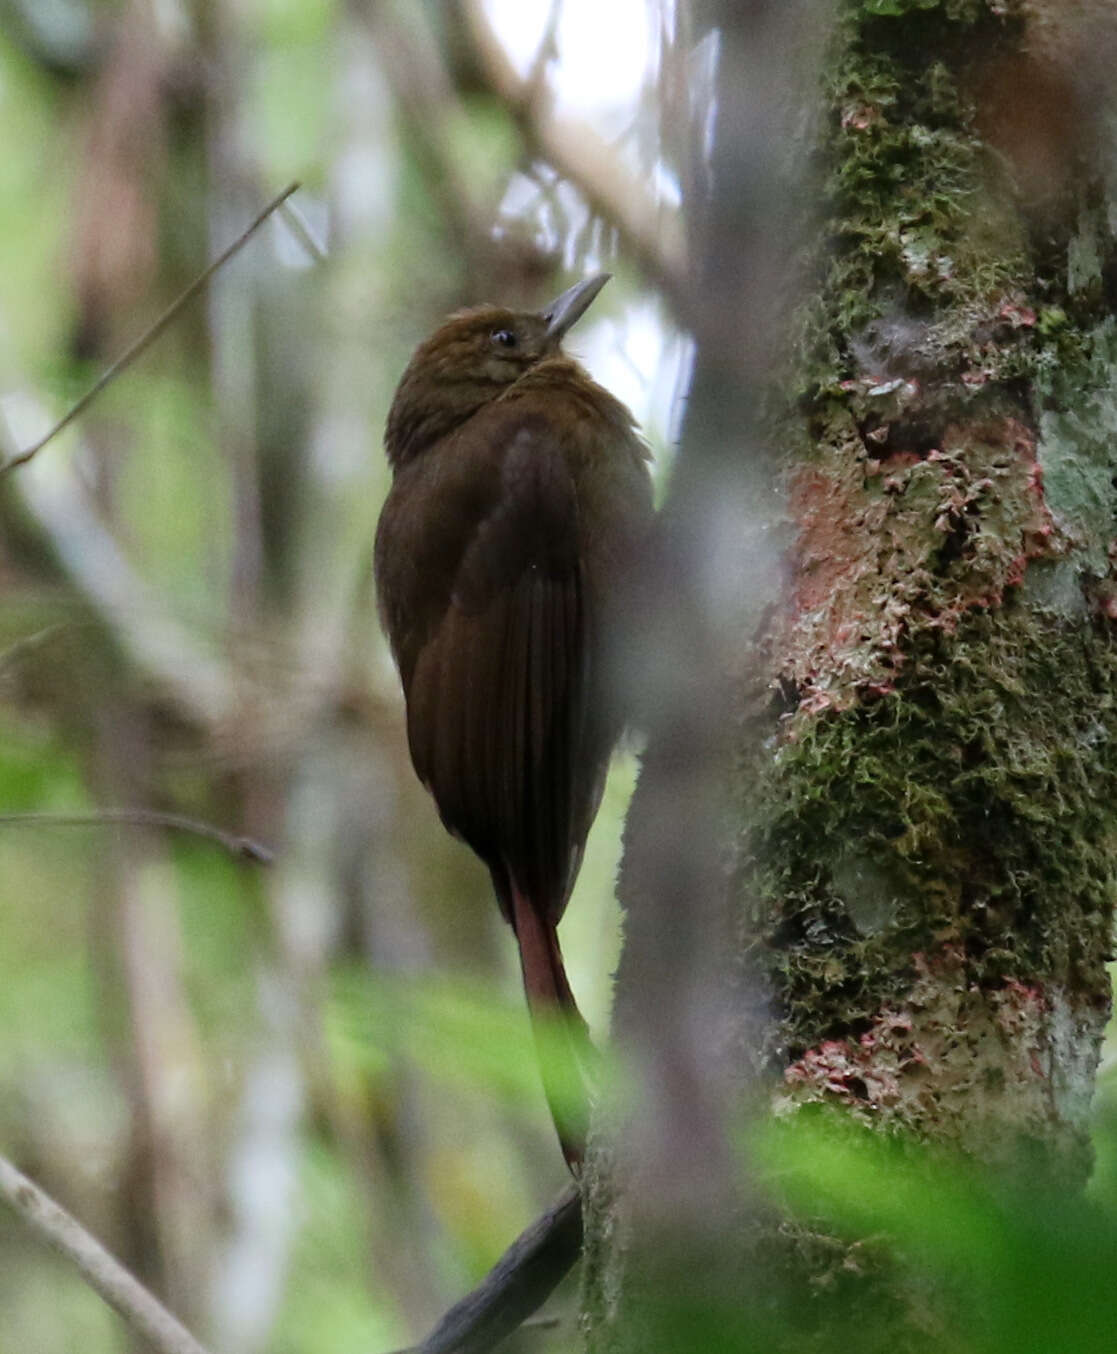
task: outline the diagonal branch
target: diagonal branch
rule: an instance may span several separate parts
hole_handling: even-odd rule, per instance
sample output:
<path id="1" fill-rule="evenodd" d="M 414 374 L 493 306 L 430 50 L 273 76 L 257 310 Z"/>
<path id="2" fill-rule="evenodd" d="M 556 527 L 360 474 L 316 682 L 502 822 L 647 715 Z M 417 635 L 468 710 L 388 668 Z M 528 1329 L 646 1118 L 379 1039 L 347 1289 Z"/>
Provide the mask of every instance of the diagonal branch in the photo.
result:
<path id="1" fill-rule="evenodd" d="M 415 1350 L 413 1354 L 485 1354 L 516 1329 L 543 1303 L 573 1266 L 581 1252 L 583 1231 L 580 1192 L 571 1184 L 556 1202 L 516 1239 L 485 1278 L 472 1292 L 455 1304 Z"/>
<path id="2" fill-rule="evenodd" d="M 5 1158 L 0 1155 L 0 1195 L 23 1219 L 40 1240 L 74 1265 L 93 1289 L 159 1354 L 207 1354 L 206 1350 L 166 1308 L 91 1235 L 68 1213 Z"/>
<path id="3" fill-rule="evenodd" d="M 246 228 L 163 312 L 148 329 L 135 340 L 116 361 L 112 363 L 88 391 L 43 435 L 32 445 L 0 465 L 0 475 L 28 463 L 56 436 L 78 417 L 115 378 L 138 358 L 166 329 L 184 308 L 206 285 L 212 277 L 249 239 L 270 215 L 283 205 L 301 185 L 293 181 L 263 209 Z"/>
<path id="4" fill-rule="evenodd" d="M 558 117 L 548 105 L 547 90 L 538 69 L 521 78 L 509 59 L 479 0 L 473 0 L 464 8 L 467 25 L 473 39 L 479 66 L 496 95 L 507 104 L 529 146 L 581 192 L 591 209 L 616 229 L 621 239 L 638 266 L 684 320 L 689 313 L 684 286 L 686 271 L 683 232 L 678 214 L 664 209 L 649 193 L 644 182 L 628 168 L 592 125 L 570 116 Z"/>
<path id="5" fill-rule="evenodd" d="M 85 813 L 19 812 L 0 812 L 0 827 L 8 824 L 47 827 L 75 827 L 119 825 L 147 828 L 164 828 L 193 835 L 215 843 L 234 856 L 263 865 L 272 864 L 275 853 L 253 838 L 229 832 L 215 825 L 178 813 L 140 808 L 127 809 L 106 809 Z"/>

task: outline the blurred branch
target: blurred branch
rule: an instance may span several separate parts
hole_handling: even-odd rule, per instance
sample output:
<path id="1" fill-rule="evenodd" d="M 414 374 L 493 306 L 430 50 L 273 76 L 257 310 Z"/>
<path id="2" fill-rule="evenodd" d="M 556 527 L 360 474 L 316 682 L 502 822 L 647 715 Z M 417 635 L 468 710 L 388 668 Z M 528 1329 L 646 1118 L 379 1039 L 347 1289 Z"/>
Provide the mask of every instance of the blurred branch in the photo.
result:
<path id="1" fill-rule="evenodd" d="M 431 33 L 416 31 L 388 6 L 378 6 L 368 14 L 369 25 L 383 59 L 383 71 L 419 152 L 419 160 L 448 225 L 456 234 L 463 249 L 473 252 L 477 242 L 488 238 L 488 224 L 459 158 L 454 155 L 446 133 L 447 116 L 453 112 L 457 97 Z"/>
<path id="2" fill-rule="evenodd" d="M 550 62 L 558 59 L 558 45 L 557 41 L 558 27 L 562 16 L 563 0 L 551 0 L 544 31 L 527 77 L 526 83 L 532 92 L 532 98 L 542 91 L 545 84 L 547 68 Z"/>
<path id="3" fill-rule="evenodd" d="M 86 11 L 72 10 L 72 21 L 68 24 L 49 21 L 58 13 L 31 0 L 0 0 L 0 28 L 5 40 L 26 58 L 52 75 L 70 78 L 88 75 L 102 58 L 97 29 L 91 19 L 86 20 Z"/>
<path id="4" fill-rule="evenodd" d="M 29 462 L 53 439 L 88 408 L 97 397 L 115 378 L 135 361 L 170 325 L 184 307 L 204 288 L 215 273 L 237 253 L 268 217 L 280 207 L 301 185 L 293 181 L 264 208 L 235 241 L 231 244 L 168 306 L 153 324 L 111 365 L 85 394 L 41 437 L 31 446 L 0 465 L 0 476 Z"/>
<path id="5" fill-rule="evenodd" d="M 153 674 L 161 687 L 200 729 L 211 731 L 231 719 L 235 693 L 230 667 L 194 632 L 171 615 L 163 598 L 139 575 L 92 504 L 79 479 L 65 464 L 45 457 L 10 481 L 49 549 L 78 592 L 89 601 L 139 668 Z M 41 423 L 41 410 L 34 399 L 11 397 L 0 403 L 0 443 L 16 444 L 16 423 Z"/>
<path id="6" fill-rule="evenodd" d="M 571 117 L 558 117 L 549 105 L 548 88 L 537 69 L 522 78 L 513 67 L 479 0 L 472 0 L 464 7 L 468 28 L 474 41 L 479 68 L 497 96 L 507 104 L 529 146 L 579 190 L 592 210 L 616 228 L 625 246 L 647 278 L 661 291 L 681 318 L 690 313 L 685 301 L 686 264 L 683 234 L 678 214 L 663 209 L 591 124 Z"/>
<path id="7" fill-rule="evenodd" d="M 763 915 L 740 866 L 755 848 L 745 807 L 753 739 L 769 736 L 753 710 L 772 710 L 772 693 L 761 658 L 764 622 L 786 593 L 785 562 L 794 547 L 780 472 L 784 450 L 769 413 L 790 305 L 779 305 L 793 290 L 797 224 L 790 91 L 815 88 L 808 57 L 831 6 L 779 0 L 719 0 L 700 9 L 718 44 L 708 191 L 686 204 L 694 240 L 688 288 L 696 350 L 680 449 L 646 578 L 637 693 L 648 738 L 626 825 L 618 894 L 625 916 L 624 946 L 616 977 L 613 1034 L 616 1049 L 638 1075 L 597 1161 L 592 1158 L 586 1215 L 589 1269 L 581 1303 L 590 1348 L 630 1349 L 668 1345 L 677 1313 L 698 1310 L 750 1345 L 761 1326 L 745 1325 L 769 1298 L 753 1300 L 760 1264 L 758 1185 L 741 1148 L 741 1126 L 766 1111 L 773 1040 L 765 986 L 745 920 Z"/>
<path id="8" fill-rule="evenodd" d="M 570 1185 L 560 1198 L 515 1240 L 479 1286 L 453 1306 L 421 1344 L 415 1348 L 414 1354 L 484 1354 L 519 1327 L 545 1300 L 577 1261 L 582 1247 L 581 1195 L 576 1186 Z"/>
<path id="9" fill-rule="evenodd" d="M 145 828 L 165 828 L 197 836 L 221 846 L 232 855 L 263 865 L 272 864 L 275 854 L 267 847 L 250 837 L 230 833 L 214 825 L 175 813 L 144 809 L 107 809 L 83 814 L 56 814 L 44 812 L 22 812 L 0 813 L 0 827 L 6 824 L 53 827 L 121 825 Z"/>
<path id="10" fill-rule="evenodd" d="M 67 622 L 56 622 L 14 641 L 5 648 L 0 649 L 0 674 L 27 654 L 36 650 L 67 629 Z"/>
<path id="11" fill-rule="evenodd" d="M 91 1287 L 138 1333 L 160 1354 L 207 1354 L 205 1348 L 92 1236 L 68 1213 L 5 1158 L 0 1156 L 0 1195 L 47 1246 L 74 1264 Z"/>
<path id="12" fill-rule="evenodd" d="M 461 100 L 446 64 L 444 52 L 417 9 L 404 18 L 391 6 L 377 6 L 368 13 L 368 23 L 381 57 L 384 75 L 391 87 L 428 190 L 461 257 L 474 293 L 493 287 L 494 293 L 507 290 L 506 270 L 515 269 L 517 282 L 524 274 L 549 273 L 554 262 L 549 255 L 526 240 L 495 239 L 493 232 L 496 203 L 483 200 L 456 147 L 450 130 L 462 115 Z"/>
<path id="13" fill-rule="evenodd" d="M 112 532 L 90 507 L 71 474 L 34 472 L 51 463 L 43 461 L 19 481 L 22 498 L 47 535 L 79 588 L 105 616 L 140 664 L 153 672 L 201 727 L 213 730 L 231 715 L 235 696 L 230 671 L 171 617 L 145 581 L 136 574 Z M 299 186 L 295 181 L 278 194 L 102 376 L 80 400 L 34 444 L 0 463 L 0 475 L 28 463 L 63 429 L 73 422 L 119 373 L 143 353 L 272 213 L 283 206 Z M 11 442 L 18 447 L 18 434 L 12 418 L 17 401 L 11 396 L 6 416 Z M 26 398 L 17 403 L 31 407 L 23 411 L 39 422 L 40 412 L 35 402 Z"/>
<path id="14" fill-rule="evenodd" d="M 326 248 L 316 237 L 301 212 L 285 196 L 280 199 L 279 212 L 281 217 L 315 263 L 325 263 L 328 257 Z"/>

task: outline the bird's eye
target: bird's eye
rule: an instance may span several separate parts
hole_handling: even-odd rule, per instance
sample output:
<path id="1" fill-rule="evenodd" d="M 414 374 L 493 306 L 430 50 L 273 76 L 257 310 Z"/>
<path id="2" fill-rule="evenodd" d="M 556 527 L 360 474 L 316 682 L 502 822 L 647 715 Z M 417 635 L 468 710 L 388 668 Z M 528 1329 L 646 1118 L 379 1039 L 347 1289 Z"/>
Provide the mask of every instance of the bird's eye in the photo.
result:
<path id="1" fill-rule="evenodd" d="M 514 348 L 517 344 L 517 339 L 515 334 L 511 330 L 505 329 L 499 329 L 492 331 L 490 336 L 493 342 L 506 348 Z"/>

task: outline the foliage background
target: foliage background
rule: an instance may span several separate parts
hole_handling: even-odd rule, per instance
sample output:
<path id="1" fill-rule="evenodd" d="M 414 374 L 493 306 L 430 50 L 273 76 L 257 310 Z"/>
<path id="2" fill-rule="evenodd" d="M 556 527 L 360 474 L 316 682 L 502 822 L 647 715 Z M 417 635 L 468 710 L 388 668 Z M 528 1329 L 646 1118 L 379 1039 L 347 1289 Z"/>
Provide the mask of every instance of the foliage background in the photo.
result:
<path id="1" fill-rule="evenodd" d="M 564 1183 L 536 1074 L 511 947 L 480 868 L 443 834 L 406 761 L 395 677 L 378 632 L 370 584 L 371 536 L 387 480 L 378 440 L 391 392 L 412 346 L 450 309 L 487 298 L 535 306 L 580 274 L 606 265 L 618 274 L 571 345 L 635 411 L 666 470 L 688 353 L 665 305 L 708 53 L 691 43 L 685 9 L 656 1 L 594 4 L 344 3 L 334 0 L 0 0 L 0 435 L 6 455 L 31 442 L 288 179 L 305 184 L 294 203 L 322 258 L 290 220 L 275 219 L 97 406 L 23 471 L 0 482 L 0 813 L 67 813 L 134 805 L 185 812 L 267 842 L 278 861 L 264 871 L 195 839 L 148 831 L 0 823 L 0 1143 L 218 1349 L 375 1351 L 409 1343 L 474 1280 Z M 6 1215 L 0 1216 L 0 1350 L 113 1352 L 129 1345 L 125 1330 L 84 1286 Z M 633 761 L 630 749 L 616 768 L 563 934 L 574 985 L 595 1028 L 605 1030 L 618 939 L 610 888 Z M 1111 1045 L 1099 1098 L 1101 1161 L 1094 1188 L 1111 1207 L 1117 1170 L 1117 1045 Z M 531 1348 L 571 1348 L 570 1328 L 531 1335 Z"/>

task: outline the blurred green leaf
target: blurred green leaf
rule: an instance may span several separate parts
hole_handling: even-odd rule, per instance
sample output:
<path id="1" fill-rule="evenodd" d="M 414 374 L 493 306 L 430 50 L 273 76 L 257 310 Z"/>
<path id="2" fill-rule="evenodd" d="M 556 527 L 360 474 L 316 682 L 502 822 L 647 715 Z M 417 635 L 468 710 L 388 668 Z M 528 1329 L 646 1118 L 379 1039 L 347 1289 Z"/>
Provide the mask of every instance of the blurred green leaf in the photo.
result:
<path id="1" fill-rule="evenodd" d="M 1063 1354 L 1097 1354 L 1114 1349 L 1112 1291 L 1117 1268 L 1117 1214 L 1037 1173 L 1031 1181 L 1011 1180 L 984 1172 L 973 1162 L 853 1125 L 835 1114 L 798 1114 L 793 1121 L 770 1125 L 758 1135 L 751 1149 L 771 1189 L 805 1218 L 820 1220 L 850 1238 L 879 1237 L 903 1266 L 932 1273 L 959 1297 L 960 1309 L 971 1314 L 963 1348 L 982 1354 L 1018 1354 L 1025 1350 L 1058 1350 Z"/>
<path id="2" fill-rule="evenodd" d="M 383 1073 L 393 1059 L 405 1056 L 442 1083 L 456 1083 L 519 1104 L 539 1095 L 539 1075 L 526 1011 L 483 985 L 436 973 L 408 978 L 351 969 L 337 977 L 328 1013 L 328 1026 L 332 1045 L 342 1059 L 355 1060 L 371 1075 Z"/>

